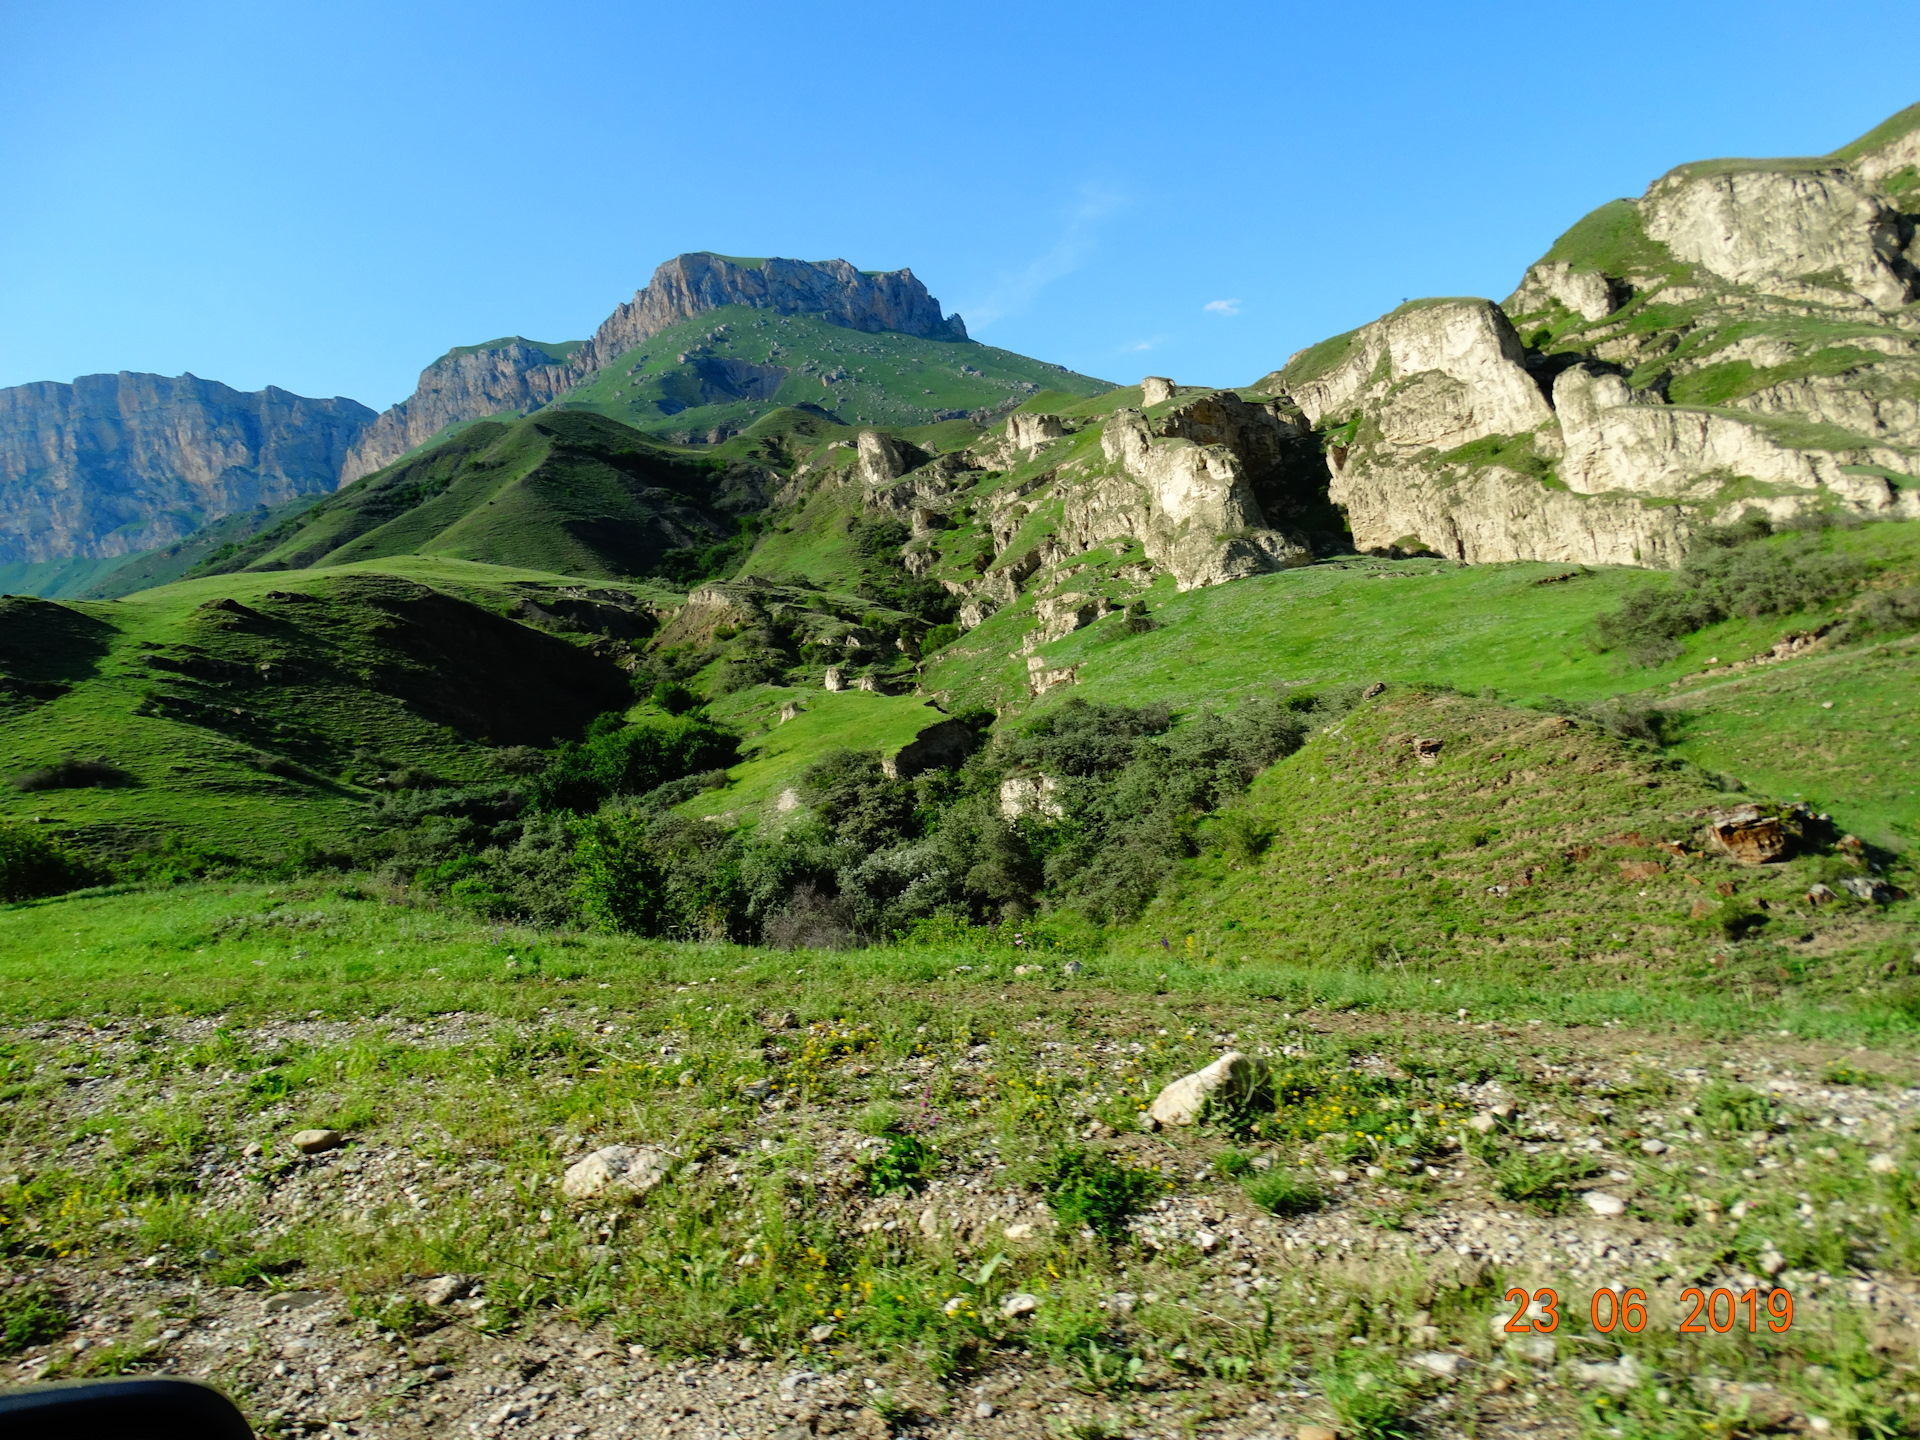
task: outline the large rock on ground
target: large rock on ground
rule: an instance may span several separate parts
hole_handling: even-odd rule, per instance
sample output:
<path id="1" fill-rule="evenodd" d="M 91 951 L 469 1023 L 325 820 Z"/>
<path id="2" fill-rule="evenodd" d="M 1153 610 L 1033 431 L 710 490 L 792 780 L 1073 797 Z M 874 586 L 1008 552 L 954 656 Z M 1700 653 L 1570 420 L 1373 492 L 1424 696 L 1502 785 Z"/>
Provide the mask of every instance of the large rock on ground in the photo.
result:
<path id="1" fill-rule="evenodd" d="M 609 1195 L 640 1195 L 656 1187 L 667 1177 L 671 1157 L 657 1148 L 614 1145 L 597 1150 L 568 1168 L 563 1177 L 561 1190 L 568 1199 L 589 1199 Z"/>
<path id="2" fill-rule="evenodd" d="M 1255 1097 L 1267 1075 L 1265 1061 L 1231 1050 L 1208 1066 L 1172 1082 L 1159 1093 L 1148 1111 L 1149 1117 L 1158 1125 L 1188 1126 L 1197 1123 L 1212 1104 L 1249 1102 Z"/>

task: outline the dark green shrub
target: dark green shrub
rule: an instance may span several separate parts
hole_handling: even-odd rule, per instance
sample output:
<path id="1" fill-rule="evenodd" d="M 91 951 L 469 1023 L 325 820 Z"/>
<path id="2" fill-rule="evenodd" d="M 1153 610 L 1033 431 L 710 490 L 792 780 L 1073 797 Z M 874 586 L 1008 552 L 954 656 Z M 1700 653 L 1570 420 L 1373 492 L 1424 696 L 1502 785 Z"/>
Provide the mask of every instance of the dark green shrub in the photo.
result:
<path id="1" fill-rule="evenodd" d="M 928 657 L 956 641 L 961 633 L 957 625 L 949 623 L 933 626 L 927 631 L 921 642 L 920 652 L 923 657 Z"/>
<path id="2" fill-rule="evenodd" d="M 1053 1212 L 1064 1227 L 1084 1226 L 1111 1243 L 1125 1237 L 1128 1220 L 1167 1187 L 1160 1173 L 1115 1160 L 1105 1153 L 1063 1148 L 1046 1166 L 1041 1177 L 1041 1187 Z"/>
<path id="3" fill-rule="evenodd" d="M 1699 1118 L 1705 1128 L 1724 1133 L 1742 1133 L 1769 1129 L 1775 1117 L 1774 1103 L 1763 1094 L 1743 1085 L 1715 1082 L 1701 1090 L 1696 1106 Z"/>
<path id="4" fill-rule="evenodd" d="M 1538 702 L 1534 708 L 1594 723 L 1616 737 L 1656 745 L 1667 744 L 1673 719 L 1669 713 L 1642 702 L 1618 696 L 1590 704 L 1580 704 L 1549 697 Z"/>
<path id="5" fill-rule="evenodd" d="M 542 808 L 587 813 L 614 796 L 644 794 L 674 779 L 731 765 L 737 757 L 737 741 L 702 715 L 686 714 L 626 726 L 616 715 L 597 718 L 584 741 L 560 745 L 546 770 L 531 781 L 532 796 Z"/>
<path id="6" fill-rule="evenodd" d="M 60 1336 L 70 1325 L 70 1317 L 43 1285 L 29 1284 L 0 1291 L 0 1355 L 12 1355 Z"/>
<path id="7" fill-rule="evenodd" d="M 653 935 L 660 933 L 665 911 L 664 871 L 648 842 L 646 818 L 629 813 L 591 816 L 579 822 L 573 860 L 576 874 L 575 893 L 583 913 L 595 927 L 608 932 Z"/>
<path id="8" fill-rule="evenodd" d="M 1903 587 L 1894 589 L 1873 591 L 1865 598 L 1858 611 L 1858 622 L 1865 632 L 1875 634 L 1901 634 L 1920 627 L 1920 587 Z"/>
<path id="9" fill-rule="evenodd" d="M 1596 632 L 1601 649 L 1622 649 L 1635 664 L 1653 666 L 1677 658 L 1682 652 L 1681 637 L 1730 617 L 1787 614 L 1850 594 L 1862 584 L 1867 568 L 1858 560 L 1826 550 L 1818 536 L 1803 534 L 1780 543 L 1758 544 L 1772 533 L 1765 517 L 1751 516 L 1736 526 L 1703 534 L 1703 544 L 1666 585 L 1641 586 L 1627 596 L 1620 609 L 1599 616 Z"/>
<path id="10" fill-rule="evenodd" d="M 1690 927 L 1712 938 L 1739 941 L 1769 924 L 1770 916 L 1744 899 L 1730 899 L 1721 903 L 1711 911 L 1689 921 Z"/>
<path id="11" fill-rule="evenodd" d="M 28 792 L 80 788 L 113 788 L 139 784 L 134 775 L 110 763 L 103 757 L 84 759 L 69 755 L 54 763 L 15 777 L 12 782 L 15 788 Z"/>
<path id="12" fill-rule="evenodd" d="M 1268 848 L 1274 837 L 1274 830 L 1243 810 L 1234 810 L 1220 814 L 1212 824 L 1221 850 L 1232 859 L 1241 863 L 1250 863 L 1258 859 Z"/>
<path id="13" fill-rule="evenodd" d="M 1599 1173 L 1600 1167 L 1589 1159 L 1554 1153 L 1531 1155 L 1520 1153 L 1511 1156 L 1497 1165 L 1494 1172 L 1494 1189 L 1502 1198 L 1527 1204 L 1545 1214 L 1559 1214 L 1572 1203 L 1574 1185 Z"/>
<path id="14" fill-rule="evenodd" d="M 703 544 L 670 549 L 661 556 L 657 571 L 662 578 L 679 585 L 692 586 L 709 579 L 724 578 L 736 571 L 752 548 L 765 523 L 756 517 L 740 518 L 736 534 Z"/>
<path id="15" fill-rule="evenodd" d="M 13 902 L 60 894 L 98 882 L 103 876 L 90 860 L 66 848 L 53 837 L 26 826 L 0 821 L 0 901 Z"/>
<path id="16" fill-rule="evenodd" d="M 829 753 L 801 774 L 798 792 L 840 839 L 870 852 L 909 838 L 915 831 L 916 796 L 911 784 L 886 778 L 879 752 L 840 750 Z"/>
<path id="17" fill-rule="evenodd" d="M 652 687 L 649 697 L 652 703 L 671 715 L 678 716 L 697 707 L 699 703 L 698 698 L 684 685 L 674 681 L 661 680 Z"/>

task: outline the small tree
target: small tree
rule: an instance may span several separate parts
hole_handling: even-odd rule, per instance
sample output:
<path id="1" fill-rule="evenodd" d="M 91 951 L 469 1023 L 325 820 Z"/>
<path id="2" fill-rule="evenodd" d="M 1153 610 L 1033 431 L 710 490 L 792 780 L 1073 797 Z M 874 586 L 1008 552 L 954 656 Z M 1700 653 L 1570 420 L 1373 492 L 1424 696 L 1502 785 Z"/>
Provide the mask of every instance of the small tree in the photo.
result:
<path id="1" fill-rule="evenodd" d="M 597 928 L 613 933 L 658 934 L 664 924 L 665 873 L 647 840 L 647 818 L 633 813 L 590 816 L 577 823 L 574 861 L 577 875 L 575 892 L 584 913 Z"/>

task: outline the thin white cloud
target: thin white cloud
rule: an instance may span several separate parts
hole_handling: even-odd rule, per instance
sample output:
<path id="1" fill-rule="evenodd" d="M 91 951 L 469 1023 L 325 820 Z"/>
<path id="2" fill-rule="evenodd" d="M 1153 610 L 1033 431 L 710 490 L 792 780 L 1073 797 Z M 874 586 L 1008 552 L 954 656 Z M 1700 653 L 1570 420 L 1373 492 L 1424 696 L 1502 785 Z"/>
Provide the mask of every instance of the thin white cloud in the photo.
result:
<path id="1" fill-rule="evenodd" d="M 986 294 L 960 306 L 970 330 L 985 328 L 998 320 L 1026 309 L 1046 286 L 1077 270 L 1094 248 L 1098 224 L 1125 204 L 1123 196 L 1084 185 L 1075 203 L 1067 210 L 1062 232 L 1048 250 L 1018 270 L 1000 275 Z"/>
<path id="2" fill-rule="evenodd" d="M 1203 307 L 1206 312 L 1227 316 L 1235 316 L 1241 313 L 1239 299 L 1221 299 L 1208 302 Z"/>
<path id="3" fill-rule="evenodd" d="M 1165 337 L 1157 337 L 1153 339 L 1140 341 L 1123 347 L 1123 353 L 1136 353 L 1148 351 L 1154 348 L 1163 341 Z"/>

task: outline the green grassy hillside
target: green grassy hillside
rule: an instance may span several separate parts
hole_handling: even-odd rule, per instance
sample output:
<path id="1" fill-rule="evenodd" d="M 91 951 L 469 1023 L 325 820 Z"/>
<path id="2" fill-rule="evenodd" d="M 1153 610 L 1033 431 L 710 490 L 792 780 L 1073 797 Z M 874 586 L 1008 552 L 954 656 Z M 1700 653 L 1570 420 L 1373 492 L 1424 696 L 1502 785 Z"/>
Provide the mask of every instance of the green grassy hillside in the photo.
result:
<path id="1" fill-rule="evenodd" d="M 1040 710 L 1069 694 L 1111 703 L 1167 702 L 1182 710 L 1224 706 L 1273 686 L 1418 679 L 1523 701 L 1601 702 L 1617 697 L 1666 712 L 1675 753 L 1772 793 L 1809 801 L 1880 844 L 1905 849 L 1920 833 L 1920 762 L 1910 741 L 1919 664 L 1911 644 L 1867 644 L 1803 656 L 1735 675 L 1724 667 L 1764 652 L 1788 634 L 1813 630 L 1860 608 L 1860 596 L 1785 615 L 1728 618 L 1685 637 L 1675 658 L 1647 669 L 1594 648 L 1594 621 L 1643 587 L 1669 583 L 1644 571 L 1532 564 L 1461 567 L 1443 561 L 1352 558 L 1175 595 L 1164 579 L 1150 595 L 1154 630 L 1133 635 L 1118 612 L 1036 651 L 1049 669 L 1077 667 L 1076 685 L 1038 701 Z M 932 658 L 921 683 L 956 705 L 1028 706 L 1028 663 L 1020 648 L 1037 596 L 1024 596 Z M 1902 521 L 1827 532 L 1832 550 L 1878 567 L 1867 597 L 1912 585 L 1920 575 L 1920 524 Z"/>
<path id="2" fill-rule="evenodd" d="M 779 316 L 745 306 L 727 306 L 672 327 L 620 358 L 549 408 L 591 410 L 656 435 L 694 442 L 736 434 L 776 407 L 807 405 L 847 425 L 913 427 L 969 412 L 1004 410 L 1047 388 L 1083 397 L 1112 389 L 1110 383 L 976 342 L 935 341 L 898 333 L 854 331 L 813 315 Z"/>
<path id="3" fill-rule="evenodd" d="M 0 565 L 0 593 L 17 593 L 55 599 L 72 597 L 86 593 L 93 584 L 128 563 L 128 556 L 103 557 L 34 562 L 8 562 Z"/>
<path id="4" fill-rule="evenodd" d="M 1267 837 L 1254 854 L 1244 842 L 1207 853 L 1127 934 L 1127 944 L 1151 951 L 1164 935 L 1191 957 L 1390 971 L 1449 985 L 1466 973 L 1485 983 L 1549 991 L 1607 990 L 1615 1017 L 1644 1018 L 1666 1012 L 1677 996 L 1738 992 L 1751 1001 L 1795 990 L 1804 998 L 1851 996 L 1885 955 L 1896 953 L 1910 931 L 1844 899 L 1838 913 L 1807 903 L 1808 887 L 1859 872 L 1845 857 L 1810 854 L 1783 864 L 1748 868 L 1715 853 L 1702 837 L 1703 816 L 1741 802 L 1712 775 L 1585 722 L 1443 691 L 1393 687 L 1268 771 L 1219 823 L 1222 835 Z M 1430 763 L 1415 758 L 1415 735 L 1442 742 Z"/>
<path id="5" fill-rule="evenodd" d="M 120 602 L 5 601 L 0 632 L 0 763 L 12 784 L 0 785 L 0 819 L 35 819 L 87 847 L 115 856 L 155 845 L 171 834 L 252 862 L 270 863 L 306 842 L 336 850 L 351 840 L 369 802 L 394 788 L 499 780 L 493 754 L 501 746 L 547 746 L 575 734 L 596 714 L 626 705 L 632 693 L 615 642 L 567 630 L 566 610 L 597 605 L 602 626 L 626 616 L 637 635 L 652 627 L 641 595 L 559 576 L 432 559 L 406 559 L 299 574 L 220 576 L 147 591 Z M 71 760 L 101 769 L 61 775 Z"/>
<path id="6" fill-rule="evenodd" d="M 419 554 L 608 579 L 656 573 L 667 551 L 710 543 L 735 533 L 737 516 L 764 504 L 765 471 L 724 457 L 685 454 L 592 413 L 556 413 L 508 422 L 482 421 L 394 466 L 365 477 L 208 565 L 209 571 L 302 569 Z"/>
<path id="7" fill-rule="evenodd" d="M 316 497 L 308 494 L 277 507 L 260 507 L 217 519 L 175 544 L 139 553 L 80 588 L 64 592 L 77 598 L 112 599 L 175 582 L 194 572 L 216 567 L 264 531 L 296 519 L 317 504 Z M 64 598 L 49 591 L 41 591 L 45 598 Z"/>

